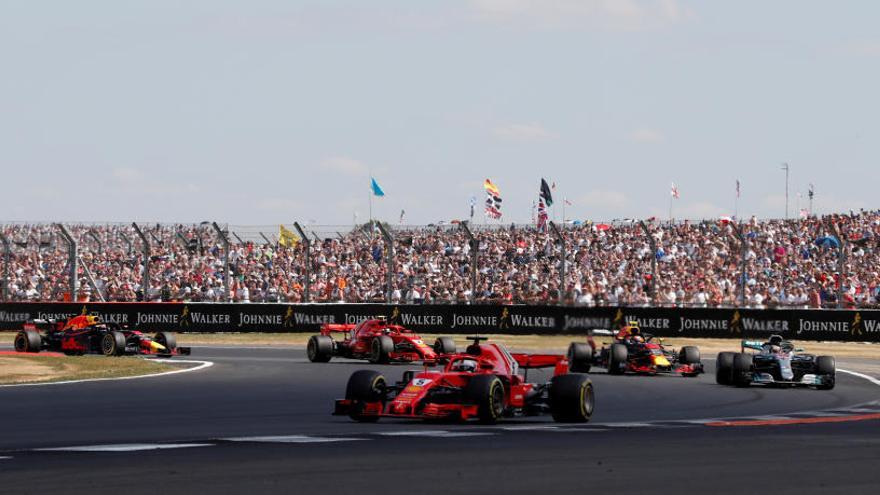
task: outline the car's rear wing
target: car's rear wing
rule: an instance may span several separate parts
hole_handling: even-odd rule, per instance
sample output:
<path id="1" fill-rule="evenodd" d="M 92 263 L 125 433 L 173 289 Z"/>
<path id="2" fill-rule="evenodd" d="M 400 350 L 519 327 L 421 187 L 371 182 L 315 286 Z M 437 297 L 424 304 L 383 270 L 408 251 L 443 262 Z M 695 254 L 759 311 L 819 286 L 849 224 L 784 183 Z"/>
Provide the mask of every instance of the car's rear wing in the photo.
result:
<path id="1" fill-rule="evenodd" d="M 566 359 L 565 355 L 553 354 L 537 354 L 511 353 L 511 355 L 516 361 L 519 367 L 523 369 L 538 369 L 555 367 L 558 363 Z"/>
<path id="2" fill-rule="evenodd" d="M 357 326 L 354 324 L 323 324 L 320 329 L 322 334 L 331 333 L 347 333 L 354 329 Z"/>

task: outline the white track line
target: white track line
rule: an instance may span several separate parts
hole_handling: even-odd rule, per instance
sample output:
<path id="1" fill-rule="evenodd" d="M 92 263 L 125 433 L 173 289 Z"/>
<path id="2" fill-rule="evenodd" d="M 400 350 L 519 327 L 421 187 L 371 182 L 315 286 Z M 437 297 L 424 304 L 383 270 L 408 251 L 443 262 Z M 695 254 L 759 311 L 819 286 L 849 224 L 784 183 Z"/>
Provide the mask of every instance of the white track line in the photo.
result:
<path id="1" fill-rule="evenodd" d="M 176 360 L 169 363 L 199 364 L 195 367 L 149 374 L 132 376 L 109 378 L 97 378 L 89 379 L 48 382 L 14 384 L 0 385 L 0 388 L 25 387 L 42 386 L 62 385 L 95 382 L 125 380 L 129 380 L 167 376 L 198 371 L 211 367 L 215 364 L 209 361 L 193 360 Z"/>
<path id="2" fill-rule="evenodd" d="M 203 443 L 182 443 L 180 444 L 114 444 L 86 446 L 61 447 L 55 448 L 43 448 L 33 449 L 34 451 L 49 452 L 131 452 L 157 450 L 208 447 L 212 446 L 215 444 Z"/>
<path id="3" fill-rule="evenodd" d="M 843 369 L 838 369 L 835 371 L 858 377 L 867 380 L 875 385 L 880 386 L 880 380 L 869 375 L 861 373 Z"/>
<path id="4" fill-rule="evenodd" d="M 390 437 L 415 437 L 438 438 L 454 438 L 465 437 L 488 436 L 493 436 L 498 434 L 496 433 L 484 432 L 472 432 L 458 431 L 454 432 L 441 430 L 415 430 L 413 431 L 403 431 L 383 432 L 373 433 L 376 435 Z"/>
<path id="5" fill-rule="evenodd" d="M 339 442 L 362 441 L 369 440 L 365 438 L 326 437 L 314 437 L 303 435 L 287 435 L 285 436 L 263 436 L 243 437 L 221 438 L 222 441 L 237 442 L 272 443 L 332 443 Z"/>
<path id="6" fill-rule="evenodd" d="M 0 456 L 0 460 L 8 460 L 13 458 L 9 456 Z"/>

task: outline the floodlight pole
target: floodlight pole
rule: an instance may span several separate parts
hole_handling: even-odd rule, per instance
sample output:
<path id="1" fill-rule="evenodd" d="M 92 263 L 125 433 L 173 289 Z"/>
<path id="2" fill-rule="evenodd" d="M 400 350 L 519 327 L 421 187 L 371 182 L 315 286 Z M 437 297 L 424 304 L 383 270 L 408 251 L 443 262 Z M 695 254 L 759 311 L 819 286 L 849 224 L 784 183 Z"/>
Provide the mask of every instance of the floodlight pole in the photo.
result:
<path id="1" fill-rule="evenodd" d="M 224 289 L 227 301 L 231 302 L 232 298 L 230 290 L 229 255 L 230 243 L 223 231 L 216 222 L 212 222 L 213 227 L 224 247 Z"/>
<path id="2" fill-rule="evenodd" d="M 76 302 L 78 294 L 78 275 L 77 277 L 78 268 L 77 243 L 68 231 L 65 226 L 60 223 L 56 225 L 65 241 L 68 245 L 68 266 L 70 270 L 69 282 L 71 302 Z"/>
<path id="3" fill-rule="evenodd" d="M 303 229 L 298 222 L 294 222 L 293 225 L 300 237 L 304 248 L 304 302 L 310 302 L 310 287 L 311 267 L 310 248 L 311 242 Z"/>
<path id="4" fill-rule="evenodd" d="M 566 258 L 566 250 L 565 237 L 554 222 L 550 220 L 549 224 L 553 233 L 558 240 L 561 247 L 560 278 L 560 300 L 566 300 L 567 289 L 566 282 L 566 272 L 565 268 Z"/>
<path id="5" fill-rule="evenodd" d="M 380 221 L 376 223 L 385 241 L 386 247 L 387 268 L 386 269 L 386 301 L 389 305 L 392 300 L 393 287 L 394 255 L 394 241 L 393 237 L 383 225 Z"/>
<path id="6" fill-rule="evenodd" d="M 142 293 L 142 302 L 148 302 L 148 294 L 150 283 L 150 261 L 151 247 L 148 239 L 137 223 L 132 223 L 132 226 L 138 236 L 141 240 L 143 245 L 143 266 L 142 285 L 141 289 Z"/>
<path id="7" fill-rule="evenodd" d="M 476 301 L 478 266 L 477 268 L 479 243 L 469 228 L 467 221 L 463 221 L 459 225 L 465 233 L 469 240 L 471 255 L 471 265 L 470 269 L 471 287 L 470 303 L 474 305 Z"/>
<path id="8" fill-rule="evenodd" d="M 103 243 L 94 231 L 90 230 L 86 233 L 98 244 L 99 251 L 103 253 Z"/>
<path id="9" fill-rule="evenodd" d="M 650 287 L 651 295 L 651 302 L 653 306 L 657 305 L 656 283 L 657 277 L 657 255 L 658 251 L 656 242 L 645 221 L 640 220 L 639 223 L 648 240 L 651 251 L 652 274 Z"/>

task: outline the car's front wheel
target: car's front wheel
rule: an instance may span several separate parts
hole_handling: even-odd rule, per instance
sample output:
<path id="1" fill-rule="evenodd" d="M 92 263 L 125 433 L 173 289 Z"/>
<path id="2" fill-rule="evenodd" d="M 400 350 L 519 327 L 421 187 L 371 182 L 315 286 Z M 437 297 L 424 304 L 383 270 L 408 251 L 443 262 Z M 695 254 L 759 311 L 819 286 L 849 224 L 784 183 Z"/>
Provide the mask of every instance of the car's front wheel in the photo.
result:
<path id="1" fill-rule="evenodd" d="M 478 417 L 481 423 L 488 424 L 493 424 L 500 420 L 503 415 L 505 407 L 505 392 L 504 385 L 496 375 L 476 375 L 472 376 L 465 387 L 465 398 L 467 402 L 478 406 Z"/>
<path id="2" fill-rule="evenodd" d="M 359 370 L 352 374 L 347 384 L 345 398 L 353 403 L 349 415 L 353 420 L 361 422 L 375 422 L 379 420 L 379 416 L 372 414 L 365 414 L 366 404 L 379 402 L 384 405 L 386 395 L 387 383 L 385 377 L 380 373 L 370 370 Z"/>
<path id="3" fill-rule="evenodd" d="M 594 410 L 595 398 L 591 381 L 585 374 L 566 374 L 552 377 L 550 388 L 550 409 L 554 421 L 572 423 L 589 421 Z"/>
<path id="4" fill-rule="evenodd" d="M 102 337 L 101 346 L 102 353 L 106 356 L 120 356 L 125 353 L 126 343 L 125 335 L 121 332 L 116 331 L 112 331 L 107 333 Z"/>

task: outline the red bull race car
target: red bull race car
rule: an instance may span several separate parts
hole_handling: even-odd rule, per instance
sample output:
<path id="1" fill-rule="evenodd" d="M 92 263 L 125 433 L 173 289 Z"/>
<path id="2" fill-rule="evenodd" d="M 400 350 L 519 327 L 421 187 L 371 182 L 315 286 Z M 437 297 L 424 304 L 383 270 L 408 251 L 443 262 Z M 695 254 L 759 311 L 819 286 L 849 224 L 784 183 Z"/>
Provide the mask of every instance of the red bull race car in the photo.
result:
<path id="1" fill-rule="evenodd" d="M 63 320 L 33 320 L 25 323 L 23 330 L 17 333 L 14 342 L 14 348 L 17 352 L 36 353 L 45 350 L 64 353 L 70 355 L 95 354 L 103 354 L 107 356 L 136 355 L 154 355 L 160 357 L 168 357 L 176 355 L 189 355 L 192 350 L 188 347 L 177 347 L 175 334 L 171 332 L 158 332 L 151 337 L 141 331 L 125 328 L 117 324 L 102 322 L 99 317 L 90 315 L 82 315 Z"/>
<path id="2" fill-rule="evenodd" d="M 307 347 L 307 356 L 311 362 L 328 362 L 335 356 L 353 359 L 365 359 L 374 364 L 383 364 L 393 362 L 436 361 L 440 356 L 455 353 L 456 349 L 454 339 L 447 337 L 436 338 L 433 346 L 429 346 L 413 331 L 402 326 L 390 324 L 383 318 L 365 320 L 357 324 L 326 324 L 321 327 L 320 334 L 310 337 Z"/>
<path id="3" fill-rule="evenodd" d="M 588 343 L 572 343 L 569 349 L 569 359 L 576 363 L 590 363 L 585 365 L 580 365 L 573 371 L 588 372 L 592 366 L 607 369 L 609 374 L 633 373 L 654 375 L 660 373 L 680 374 L 686 377 L 694 377 L 704 372 L 699 349 L 694 346 L 684 346 L 678 351 L 666 348 L 660 339 L 656 339 L 650 334 L 641 332 L 637 323 L 633 322 L 621 328 L 613 337 L 613 342 L 608 346 L 597 347 L 592 335 L 588 336 Z"/>
<path id="4" fill-rule="evenodd" d="M 334 415 L 346 415 L 359 422 L 375 422 L 381 417 L 457 421 L 476 420 L 489 425 L 507 417 L 550 414 L 556 422 L 586 422 L 590 420 L 595 404 L 593 386 L 587 374 L 570 373 L 571 364 L 565 355 L 513 354 L 500 344 L 487 344 L 484 337 L 468 337 L 472 342 L 464 353 L 450 355 L 442 371 L 429 370 L 427 366 L 424 371 L 406 371 L 400 382 L 390 383 L 381 373 L 370 370 L 360 370 L 351 375 L 347 385 L 345 399 L 336 400 Z M 548 383 L 528 383 L 528 369 L 554 368 L 554 375 Z"/>

